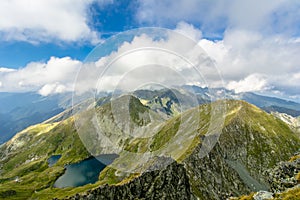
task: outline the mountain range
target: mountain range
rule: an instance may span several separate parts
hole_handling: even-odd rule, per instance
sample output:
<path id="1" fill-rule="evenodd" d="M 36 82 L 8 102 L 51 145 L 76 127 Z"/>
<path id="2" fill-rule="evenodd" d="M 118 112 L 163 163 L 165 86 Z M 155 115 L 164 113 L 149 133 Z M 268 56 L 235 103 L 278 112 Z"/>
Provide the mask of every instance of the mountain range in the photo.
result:
<path id="1" fill-rule="evenodd" d="M 300 104 L 295 102 L 285 100 L 273 97 L 269 97 L 248 92 L 242 93 L 236 93 L 233 91 L 222 88 L 214 88 L 212 89 L 186 85 L 184 86 L 176 87 L 176 89 L 163 89 L 154 91 L 148 90 L 139 90 L 132 93 L 141 99 L 148 99 L 152 98 L 153 100 L 150 106 L 158 106 L 158 109 L 163 109 L 162 112 L 165 112 L 167 116 L 174 114 L 173 112 L 182 112 L 177 109 L 182 109 L 184 110 L 201 104 L 210 102 L 220 98 L 244 100 L 257 106 L 268 112 L 276 112 L 285 113 L 295 117 L 300 116 Z M 0 144 L 4 143 L 14 136 L 18 132 L 29 126 L 42 122 L 72 107 L 72 94 L 68 93 L 52 95 L 46 97 L 35 93 L 27 92 L 29 93 L 0 93 Z M 169 98 L 170 102 L 157 102 L 164 99 L 165 97 Z M 179 98 L 182 107 L 174 106 L 179 103 L 177 98 Z M 170 107 L 174 100 L 175 100 L 173 107 L 171 112 Z M 168 105 L 161 106 L 162 103 L 168 103 Z M 157 100 L 153 99 L 156 95 Z"/>
<path id="2" fill-rule="evenodd" d="M 299 132 L 289 124 L 283 121 L 282 115 L 276 115 L 266 112 L 260 108 L 272 106 L 294 110 L 299 108 L 297 103 L 258 95 L 251 93 L 236 94 L 232 93 L 225 97 L 232 99 L 216 100 L 225 89 L 216 89 L 212 91 L 194 86 L 186 86 L 171 90 L 165 89 L 153 91 L 147 90 L 139 90 L 132 93 L 115 97 L 109 96 L 97 99 L 96 103 L 86 103 L 65 111 L 42 123 L 31 126 L 18 133 L 11 139 L 0 147 L 0 197 L 6 199 L 47 199 L 51 198 L 66 199 L 206 199 L 247 198 L 246 194 L 251 199 L 259 191 L 271 191 L 273 196 L 288 192 L 284 189 L 296 186 L 300 176 L 299 168 L 293 168 L 288 180 L 295 180 L 293 184 L 277 187 L 275 179 L 270 179 L 270 171 L 277 173 L 276 169 L 281 161 L 300 162 L 300 156 L 292 156 L 299 150 L 300 144 Z M 76 187 L 69 186 L 62 188 L 55 187 L 56 181 L 65 174 L 68 167 L 75 163 L 79 164 L 93 156 L 103 155 L 114 154 L 119 155 L 100 172 L 96 182 Z M 50 166 L 47 160 L 59 154 L 59 160 Z M 258 106 L 234 98 L 247 99 Z M 299 191 L 294 188 L 292 193 L 299 195 Z"/>

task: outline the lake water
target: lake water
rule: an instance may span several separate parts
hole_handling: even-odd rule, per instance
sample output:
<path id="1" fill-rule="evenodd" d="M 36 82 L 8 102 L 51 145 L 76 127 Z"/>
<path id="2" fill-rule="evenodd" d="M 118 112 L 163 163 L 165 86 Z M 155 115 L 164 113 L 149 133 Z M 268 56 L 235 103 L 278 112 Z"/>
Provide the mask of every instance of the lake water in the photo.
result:
<path id="1" fill-rule="evenodd" d="M 60 188 L 69 187 L 76 187 L 84 185 L 91 183 L 95 183 L 98 179 L 99 174 L 105 167 L 113 162 L 118 156 L 119 155 L 113 154 L 106 154 L 95 157 L 92 157 L 75 164 L 66 165 L 66 170 L 64 174 L 57 179 L 54 185 L 54 187 Z"/>
<path id="2" fill-rule="evenodd" d="M 55 155 L 51 156 L 48 160 L 48 163 L 49 167 L 53 166 L 61 157 L 61 155 Z"/>

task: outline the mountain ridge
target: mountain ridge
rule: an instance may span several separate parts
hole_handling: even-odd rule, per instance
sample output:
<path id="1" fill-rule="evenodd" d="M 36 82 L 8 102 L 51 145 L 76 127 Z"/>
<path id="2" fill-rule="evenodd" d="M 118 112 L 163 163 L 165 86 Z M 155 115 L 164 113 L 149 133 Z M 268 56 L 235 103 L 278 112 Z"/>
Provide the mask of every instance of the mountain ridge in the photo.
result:
<path id="1" fill-rule="evenodd" d="M 278 161 L 287 159 L 291 154 L 295 152 L 300 144 L 299 137 L 282 121 L 256 107 L 243 101 L 231 100 L 225 100 L 209 104 L 201 105 L 191 109 L 162 123 L 158 128 L 158 132 L 149 139 L 145 140 L 139 137 L 128 140 L 119 146 L 126 150 L 109 166 L 101 172 L 97 183 L 76 188 L 62 189 L 50 188 L 56 179 L 63 173 L 65 164 L 77 162 L 90 156 L 80 139 L 74 124 L 74 115 L 60 122 L 43 124 L 44 127 L 36 126 L 26 129 L 15 137 L 21 141 L 27 141 L 27 146 L 18 145 L 14 149 L 11 143 L 18 144 L 16 139 L 1 146 L 0 164 L 0 182 L 1 186 L 0 193 L 8 190 L 11 184 L 15 184 L 13 180 L 17 175 L 21 181 L 20 186 L 15 187 L 16 195 L 24 193 L 22 188 L 26 187 L 36 176 L 41 177 L 35 187 L 40 191 L 36 193 L 27 187 L 26 195 L 39 198 L 50 193 L 55 196 L 61 198 L 66 195 L 71 196 L 105 184 L 114 185 L 122 182 L 125 188 L 138 177 L 142 177 L 144 173 L 119 173 L 123 170 L 121 163 L 133 170 L 142 165 L 147 169 L 157 156 L 167 155 L 171 157 L 173 161 L 166 161 L 165 167 L 152 169 L 156 171 L 162 171 L 171 163 L 183 165 L 186 171 L 184 176 L 189 177 L 189 186 L 191 193 L 201 199 L 207 197 L 217 199 L 226 196 L 236 196 L 248 193 L 255 189 L 245 182 L 241 176 L 242 172 L 246 174 L 246 178 L 252 177 L 252 179 L 263 185 L 267 182 L 263 171 L 275 165 Z M 214 131 L 208 127 L 212 114 L 217 111 L 212 105 L 217 106 L 221 102 L 226 108 L 224 126 L 219 138 L 211 149 L 209 153 L 205 153 L 210 141 L 216 136 Z M 134 97 L 128 96 L 120 98 L 124 103 L 124 99 L 134 102 L 133 110 L 138 113 L 153 112 Z M 47 167 L 45 163 L 49 155 L 62 154 L 61 160 L 53 167 Z M 137 162 L 140 158 L 136 152 L 144 153 L 149 151 L 155 156 L 151 159 Z M 105 114 L 112 112 L 106 107 L 114 104 L 104 104 L 96 109 L 98 114 L 102 108 Z M 140 115 L 135 114 L 130 116 L 136 119 L 135 124 L 139 124 Z M 177 130 L 172 124 L 180 119 L 180 125 Z M 45 173 L 52 174 L 50 179 L 44 179 Z M 188 120 L 195 121 L 200 124 L 193 126 Z M 52 148 L 45 148 L 48 144 L 52 144 Z M 201 120 L 196 121 L 199 113 Z M 173 142 L 180 141 L 180 146 Z M 44 185 L 46 180 L 50 187 Z M 121 108 L 118 103 L 115 108 Z M 119 130 L 125 130 L 120 125 Z M 136 162 L 133 167 L 131 162 Z M 222 174 L 217 173 L 222 169 Z M 220 114 L 220 120 L 224 117 Z M 260 160 L 265 157 L 269 159 Z M 148 125 L 143 123 L 139 125 Z"/>
<path id="2" fill-rule="evenodd" d="M 143 98 L 145 98 L 145 106 L 148 102 L 148 106 L 160 110 L 163 115 L 164 112 L 166 118 L 174 116 L 185 110 L 200 104 L 207 103 L 219 99 L 224 99 L 224 98 L 245 100 L 269 112 L 274 111 L 283 112 L 295 117 L 299 115 L 300 109 L 300 104 L 295 102 L 281 99 L 275 97 L 271 97 L 255 94 L 250 92 L 242 93 L 236 93 L 233 91 L 222 88 L 204 88 L 196 86 L 187 85 L 168 89 L 159 89 L 154 91 L 148 90 L 138 90 L 133 92 L 132 94 L 140 98 L 143 104 Z M 22 130 L 28 126 L 44 121 L 60 113 L 66 109 L 71 109 L 71 93 L 52 95 L 45 97 L 31 92 L 28 93 L 0 93 L 0 133 L 0 143 L 3 143 L 13 136 L 17 132 Z M 97 98 L 109 95 L 108 93 L 100 93 Z M 110 98 L 104 98 L 103 101 L 109 102 Z M 97 100 L 99 105 L 104 102 Z M 178 100 L 180 100 L 180 105 L 178 104 Z"/>

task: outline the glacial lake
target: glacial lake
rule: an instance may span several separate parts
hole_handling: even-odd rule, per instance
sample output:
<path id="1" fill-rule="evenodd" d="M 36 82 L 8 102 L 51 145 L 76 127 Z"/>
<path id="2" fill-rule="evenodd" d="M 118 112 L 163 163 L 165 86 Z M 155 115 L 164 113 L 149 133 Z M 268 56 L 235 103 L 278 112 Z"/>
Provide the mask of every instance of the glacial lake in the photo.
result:
<path id="1" fill-rule="evenodd" d="M 53 166 L 55 163 L 56 165 L 56 163 L 61 157 L 61 155 L 55 155 L 51 156 L 48 160 L 48 163 L 49 167 Z"/>
<path id="2" fill-rule="evenodd" d="M 99 174 L 105 167 L 113 162 L 118 156 L 117 154 L 104 154 L 96 157 L 92 157 L 82 161 L 81 162 L 68 165 L 65 166 L 66 170 L 64 174 L 57 179 L 54 185 L 54 187 L 60 188 L 69 187 L 76 187 L 85 185 L 91 183 L 95 183 L 98 179 Z"/>

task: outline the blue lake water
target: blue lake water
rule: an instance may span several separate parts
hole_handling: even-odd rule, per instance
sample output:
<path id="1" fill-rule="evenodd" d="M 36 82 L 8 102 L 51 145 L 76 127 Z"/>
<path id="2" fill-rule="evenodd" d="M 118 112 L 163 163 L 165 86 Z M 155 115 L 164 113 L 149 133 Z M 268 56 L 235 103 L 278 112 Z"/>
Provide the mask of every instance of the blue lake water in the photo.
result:
<path id="1" fill-rule="evenodd" d="M 54 185 L 54 187 L 60 188 L 69 187 L 76 187 L 84 185 L 91 183 L 95 183 L 98 179 L 99 174 L 105 167 L 113 162 L 118 156 L 119 155 L 113 154 L 105 154 L 101 155 L 96 157 L 97 158 L 93 157 L 89 158 L 78 163 L 67 165 L 65 166 L 66 170 L 64 174 L 57 179 Z"/>
<path id="2" fill-rule="evenodd" d="M 48 160 L 48 163 L 49 167 L 53 166 L 61 157 L 61 155 L 55 155 L 51 156 Z"/>

